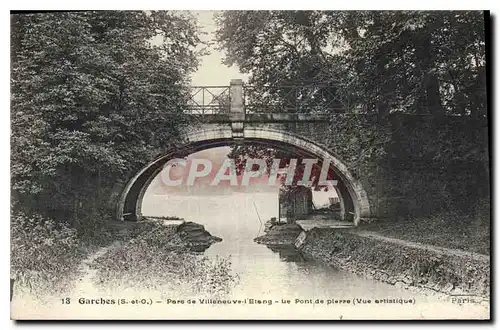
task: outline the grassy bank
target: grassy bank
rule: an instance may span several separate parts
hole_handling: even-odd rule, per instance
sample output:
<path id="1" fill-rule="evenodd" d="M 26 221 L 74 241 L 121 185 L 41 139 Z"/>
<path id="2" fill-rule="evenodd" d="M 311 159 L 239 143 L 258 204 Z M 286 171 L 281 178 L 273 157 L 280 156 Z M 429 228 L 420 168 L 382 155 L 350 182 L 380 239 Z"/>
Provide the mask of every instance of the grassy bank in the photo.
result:
<path id="1" fill-rule="evenodd" d="M 95 226 L 100 229 L 92 228 L 92 235 L 85 232 L 79 232 L 65 223 L 57 223 L 52 220 L 39 216 L 20 213 L 11 215 L 11 278 L 15 279 L 15 291 L 19 293 L 26 293 L 42 299 L 50 295 L 61 295 L 72 291 L 74 281 L 79 277 L 78 266 L 88 255 L 96 251 L 99 247 L 110 243 L 114 237 L 112 230 L 103 226 Z"/>
<path id="2" fill-rule="evenodd" d="M 363 224 L 358 229 L 372 231 L 384 236 L 431 245 L 448 248 L 456 249 L 488 255 L 490 254 L 490 218 L 489 201 L 486 201 L 476 206 L 471 214 L 463 214 L 451 211 L 437 214 L 432 216 L 421 218 L 400 219 L 397 221 L 378 221 L 368 224 Z"/>
<path id="3" fill-rule="evenodd" d="M 197 252 L 191 252 L 189 243 L 177 231 L 177 226 L 164 226 L 161 222 L 144 224 L 132 231 L 118 244 L 110 249 L 101 257 L 94 261 L 92 268 L 97 269 L 96 281 L 98 285 L 104 289 L 121 290 L 133 288 L 135 290 L 155 290 L 167 293 L 176 292 L 181 292 L 186 295 L 194 295 L 208 293 L 213 297 L 226 295 L 236 282 L 236 277 L 231 274 L 231 265 L 229 260 L 222 258 L 210 259 Z"/>
<path id="4" fill-rule="evenodd" d="M 80 232 L 64 224 L 58 224 L 42 217 L 19 214 L 11 217 L 11 278 L 15 279 L 15 295 L 27 294 L 41 301 L 49 300 L 54 296 L 62 296 L 71 292 L 75 287 L 76 281 L 86 274 L 80 274 L 79 265 L 87 258 L 104 247 L 110 247 L 105 254 L 93 261 L 91 268 L 98 270 L 94 279 L 96 285 L 105 288 L 161 289 L 161 291 L 183 290 L 186 294 L 193 293 L 208 293 L 212 296 L 224 295 L 231 289 L 237 278 L 231 274 L 231 265 L 228 260 L 221 258 L 209 259 L 201 254 L 191 251 L 193 243 L 177 232 L 177 226 L 164 226 L 161 221 L 117 226 L 103 220 L 96 220 L 95 226 L 88 225 L 84 232 Z"/>
<path id="5" fill-rule="evenodd" d="M 339 229 L 315 228 L 309 232 L 302 250 L 306 255 L 338 268 L 392 284 L 398 283 L 404 286 L 412 286 L 445 293 L 468 294 L 483 296 L 488 295 L 490 286 L 489 277 L 490 267 L 488 258 L 483 256 L 477 257 L 468 253 L 456 254 L 450 254 L 438 249 L 427 249 L 419 245 L 404 244 L 408 242 L 386 240 L 358 235 L 355 230 Z"/>

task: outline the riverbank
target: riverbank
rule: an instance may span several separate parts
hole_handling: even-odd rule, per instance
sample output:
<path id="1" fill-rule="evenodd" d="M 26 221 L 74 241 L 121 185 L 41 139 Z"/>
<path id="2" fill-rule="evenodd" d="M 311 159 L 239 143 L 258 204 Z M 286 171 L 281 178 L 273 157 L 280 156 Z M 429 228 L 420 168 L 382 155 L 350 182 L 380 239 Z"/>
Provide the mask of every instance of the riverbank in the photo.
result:
<path id="1" fill-rule="evenodd" d="M 405 287 L 415 287 L 435 292 L 456 295 L 472 295 L 480 297 L 488 297 L 490 287 L 490 264 L 488 256 L 457 250 L 447 249 L 384 237 L 370 232 L 345 229 L 313 229 L 308 232 L 301 249 L 304 254 L 338 268 L 388 283 Z"/>
<path id="2" fill-rule="evenodd" d="M 474 252 L 447 248 L 384 236 L 377 232 L 365 230 L 365 226 L 354 228 L 315 228 L 307 232 L 297 233 L 297 225 L 273 226 L 263 237 L 256 238 L 257 242 L 268 245 L 287 244 L 291 241 L 295 241 L 295 246 L 307 257 L 337 268 L 369 278 L 410 289 L 415 289 L 425 293 L 440 293 L 448 295 L 471 295 L 480 300 L 489 297 L 490 283 L 490 263 L 489 256 Z"/>
<path id="3" fill-rule="evenodd" d="M 299 225 L 295 224 L 282 224 L 280 225 L 272 225 L 266 230 L 266 234 L 258 237 L 253 240 L 257 243 L 262 244 L 269 246 L 286 246 L 293 245 L 296 239 L 303 230 Z"/>
<path id="4" fill-rule="evenodd" d="M 105 228 L 107 235 L 97 243 L 78 239 L 73 231 L 63 228 L 66 235 L 64 239 L 65 245 L 60 242 L 49 241 L 45 236 L 31 237 L 32 241 L 45 243 L 36 245 L 50 252 L 42 254 L 43 259 L 37 258 L 28 245 L 14 244 L 14 258 L 16 267 L 11 276 L 11 298 L 34 300 L 42 304 L 59 301 L 58 297 L 98 290 L 139 288 L 148 289 L 170 286 L 172 290 L 182 288 L 186 293 L 213 290 L 215 294 L 227 292 L 231 286 L 234 279 L 231 273 L 231 265 L 225 258 L 208 258 L 203 256 L 202 252 L 222 239 L 212 235 L 202 225 L 180 219 L 175 225 L 171 218 L 158 218 L 136 223 L 108 222 Z M 57 272 L 61 269 L 66 271 Z"/>
<path id="5" fill-rule="evenodd" d="M 490 255 L 490 221 L 489 202 L 477 205 L 471 214 L 464 214 L 452 211 L 440 213 L 427 217 L 413 218 L 402 218 L 395 221 L 375 221 L 371 223 L 363 224 L 358 229 L 374 232 L 387 237 L 420 243 L 444 248 L 455 249 L 487 255 Z"/>
<path id="6" fill-rule="evenodd" d="M 158 290 L 167 295 L 177 291 L 188 297 L 197 293 L 209 292 L 215 296 L 227 293 L 231 288 L 235 279 L 231 272 L 231 264 L 226 258 L 210 258 L 203 256 L 202 252 L 212 244 L 222 240 L 217 237 L 213 236 L 201 225 L 191 222 L 172 225 L 159 220 L 145 222 L 126 233 L 120 242 L 114 244 L 104 253 L 93 260 L 91 267 L 94 271 L 94 284 L 103 290 L 119 291 L 124 290 Z"/>

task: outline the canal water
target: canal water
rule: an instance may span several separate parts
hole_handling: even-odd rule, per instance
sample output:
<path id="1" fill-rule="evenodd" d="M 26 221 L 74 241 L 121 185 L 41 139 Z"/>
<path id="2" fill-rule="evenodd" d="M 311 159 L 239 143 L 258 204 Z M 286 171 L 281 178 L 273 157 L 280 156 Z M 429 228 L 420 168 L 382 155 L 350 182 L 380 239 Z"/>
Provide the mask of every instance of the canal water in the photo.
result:
<path id="1" fill-rule="evenodd" d="M 144 215 L 175 215 L 203 225 L 211 234 L 222 238 L 222 242 L 216 243 L 205 251 L 205 255 L 212 257 L 222 256 L 230 258 L 233 272 L 238 276 L 239 280 L 232 293 L 234 297 L 252 296 L 259 297 L 281 297 L 305 299 L 313 299 L 330 297 L 341 298 L 376 296 L 391 298 L 413 297 L 413 294 L 403 289 L 381 282 L 366 279 L 333 268 L 305 258 L 293 247 L 282 249 L 269 248 L 264 245 L 255 243 L 254 238 L 263 234 L 264 222 L 277 215 L 277 193 L 248 193 L 234 192 L 230 194 L 213 196 L 150 196 L 144 201 L 143 210 Z"/>
<path id="2" fill-rule="evenodd" d="M 427 295 L 378 281 L 369 279 L 322 264 L 312 260 L 308 260 L 293 248 L 277 250 L 254 242 L 254 238 L 264 234 L 264 223 L 272 217 L 277 216 L 278 208 L 277 192 L 256 192 L 248 193 L 232 191 L 224 194 L 206 193 L 199 195 L 161 195 L 147 194 L 143 204 L 143 214 L 156 216 L 175 215 L 197 223 L 203 224 L 210 233 L 224 239 L 205 250 L 205 255 L 215 258 L 221 256 L 230 258 L 232 265 L 232 271 L 240 278 L 227 299 L 253 299 L 263 301 L 261 305 L 204 305 L 202 309 L 179 309 L 179 313 L 190 313 L 194 310 L 199 317 L 214 318 L 263 318 L 332 319 L 376 319 L 467 318 L 488 317 L 489 306 L 452 303 L 450 297 Z M 384 299 L 396 301 L 414 301 L 409 304 L 373 303 Z M 348 304 L 339 302 L 349 300 Z"/>

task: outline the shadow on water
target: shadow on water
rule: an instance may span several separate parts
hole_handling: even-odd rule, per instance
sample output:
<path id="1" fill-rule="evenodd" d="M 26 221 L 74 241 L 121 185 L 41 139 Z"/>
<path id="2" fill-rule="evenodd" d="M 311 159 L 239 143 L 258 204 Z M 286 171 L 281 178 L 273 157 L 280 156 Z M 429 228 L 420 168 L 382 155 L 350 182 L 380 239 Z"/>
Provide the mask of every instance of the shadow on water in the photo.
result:
<path id="1" fill-rule="evenodd" d="M 285 262 L 306 263 L 308 263 L 312 261 L 312 260 L 307 259 L 303 254 L 292 245 L 266 245 L 267 249 L 268 248 L 272 251 L 279 254 L 280 260 Z"/>

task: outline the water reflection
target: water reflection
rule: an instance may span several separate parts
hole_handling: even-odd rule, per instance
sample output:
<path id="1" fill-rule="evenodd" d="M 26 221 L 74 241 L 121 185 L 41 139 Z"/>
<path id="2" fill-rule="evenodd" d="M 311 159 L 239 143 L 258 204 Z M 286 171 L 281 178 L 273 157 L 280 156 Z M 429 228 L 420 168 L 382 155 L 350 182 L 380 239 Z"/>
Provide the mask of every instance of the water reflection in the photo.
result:
<path id="1" fill-rule="evenodd" d="M 281 261 L 288 262 L 289 262 L 305 263 L 309 261 L 304 257 L 300 251 L 296 249 L 293 245 L 266 245 L 267 248 L 276 253 L 278 253 L 279 256 Z"/>

